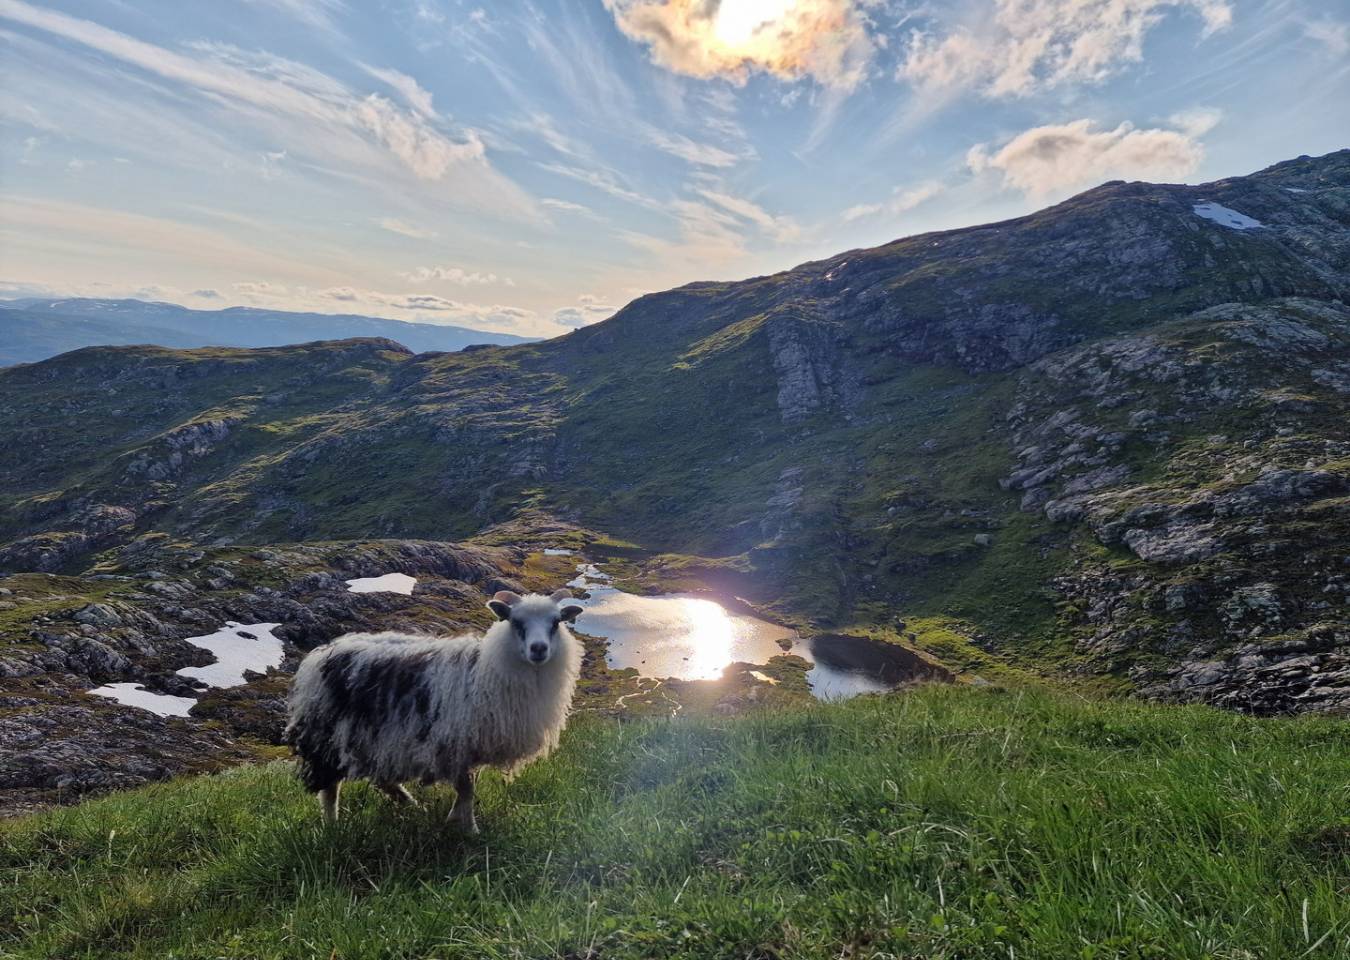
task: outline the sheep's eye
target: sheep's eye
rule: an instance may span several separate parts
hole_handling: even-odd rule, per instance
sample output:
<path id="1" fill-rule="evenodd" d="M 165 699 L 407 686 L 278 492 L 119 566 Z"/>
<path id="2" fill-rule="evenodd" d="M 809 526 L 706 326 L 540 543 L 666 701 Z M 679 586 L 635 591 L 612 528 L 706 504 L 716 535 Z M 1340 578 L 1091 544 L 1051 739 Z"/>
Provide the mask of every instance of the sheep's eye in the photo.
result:
<path id="1" fill-rule="evenodd" d="M 561 621 L 560 617 L 554 617 L 551 624 L 551 631 L 556 631 Z"/>

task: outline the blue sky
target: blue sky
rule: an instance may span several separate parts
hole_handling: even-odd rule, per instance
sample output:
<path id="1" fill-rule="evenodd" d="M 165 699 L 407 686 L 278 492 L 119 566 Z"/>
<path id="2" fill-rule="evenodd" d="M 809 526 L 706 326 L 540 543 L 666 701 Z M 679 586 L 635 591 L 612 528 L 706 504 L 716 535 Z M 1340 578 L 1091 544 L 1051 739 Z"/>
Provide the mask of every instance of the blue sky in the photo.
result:
<path id="1" fill-rule="evenodd" d="M 1350 147 L 1350 0 L 559 0 L 552 2 L 426 0 L 0 0 L 0 295 L 142 296 L 206 308 L 239 305 L 369 314 L 545 336 L 603 318 L 636 296 L 693 280 L 746 277 L 913 233 L 1018 215 L 1110 178 L 1203 181 L 1252 171 L 1284 158 Z"/>

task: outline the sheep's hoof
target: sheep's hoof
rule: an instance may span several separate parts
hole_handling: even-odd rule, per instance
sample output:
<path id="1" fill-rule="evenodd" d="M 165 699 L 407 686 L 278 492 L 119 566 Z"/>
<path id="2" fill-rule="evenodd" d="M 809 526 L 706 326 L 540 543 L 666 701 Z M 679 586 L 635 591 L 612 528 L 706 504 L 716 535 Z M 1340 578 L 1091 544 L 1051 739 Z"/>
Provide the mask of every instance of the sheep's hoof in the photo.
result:
<path id="1" fill-rule="evenodd" d="M 475 817 L 471 814 L 466 815 L 460 812 L 452 811 L 449 821 L 452 826 L 459 831 L 467 835 L 476 835 L 479 831 Z"/>

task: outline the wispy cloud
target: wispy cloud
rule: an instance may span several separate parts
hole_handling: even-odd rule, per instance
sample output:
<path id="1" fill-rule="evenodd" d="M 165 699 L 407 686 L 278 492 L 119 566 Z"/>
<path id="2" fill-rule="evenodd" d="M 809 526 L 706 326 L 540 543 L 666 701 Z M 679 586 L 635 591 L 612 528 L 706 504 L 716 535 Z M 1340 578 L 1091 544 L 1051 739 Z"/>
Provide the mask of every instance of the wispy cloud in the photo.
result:
<path id="1" fill-rule="evenodd" d="M 593 218 L 598 218 L 597 214 L 585 205 L 557 198 L 544 198 L 539 201 L 541 206 L 557 212 L 571 214 Z"/>
<path id="2" fill-rule="evenodd" d="M 419 85 L 413 77 L 394 69 L 376 67 L 363 63 L 359 65 L 369 74 L 399 93 L 403 100 L 420 116 L 427 119 L 433 119 L 437 116 L 433 104 L 432 94 Z"/>
<path id="3" fill-rule="evenodd" d="M 1329 52 L 1337 56 L 1345 56 L 1350 53 L 1350 21 L 1334 19 L 1328 16 L 1305 23 L 1304 32 L 1307 37 L 1325 46 Z"/>
<path id="4" fill-rule="evenodd" d="M 412 271 L 403 272 L 398 275 L 409 282 L 421 283 L 431 281 L 439 281 L 461 286 L 490 285 L 515 286 L 515 282 L 510 277 L 501 277 L 491 272 L 471 270 L 456 266 L 434 266 L 430 267 L 420 267 Z"/>
<path id="5" fill-rule="evenodd" d="M 556 163 L 541 164 L 542 169 L 588 185 L 617 199 L 654 210 L 665 210 L 664 205 L 659 201 L 638 192 L 624 185 L 613 171 L 594 167 L 582 167 Z"/>
<path id="6" fill-rule="evenodd" d="M 563 327 L 577 328 L 589 325 L 606 319 L 617 311 L 618 307 L 604 302 L 594 295 L 584 294 L 579 297 L 576 304 L 558 309 L 552 315 L 553 322 Z"/>
<path id="7" fill-rule="evenodd" d="M 1098 130 L 1092 120 L 1083 119 L 1064 124 L 1040 126 L 1023 132 L 995 150 L 981 143 L 968 153 L 968 165 L 976 174 L 989 171 L 1000 173 L 1004 184 L 1037 199 L 1068 192 L 1114 178 L 1138 178 L 1161 179 L 1185 177 L 1197 168 L 1205 151 L 1192 132 L 1160 128 L 1138 129 L 1126 122 L 1111 130 Z"/>
<path id="8" fill-rule="evenodd" d="M 675 133 L 670 133 L 649 127 L 646 133 L 647 141 L 662 151 L 684 160 L 692 165 L 716 168 L 726 168 L 734 166 L 746 158 L 742 155 L 708 144 L 696 142 L 685 136 Z"/>
<path id="9" fill-rule="evenodd" d="M 340 0 L 245 0 L 254 6 L 270 7 L 311 26 L 331 32 L 337 32 L 336 18 L 345 10 L 345 4 Z"/>
<path id="10" fill-rule="evenodd" d="M 438 233 L 406 222 L 397 218 L 386 217 L 376 221 L 379 227 L 389 232 L 413 239 L 426 240 L 435 238 Z"/>
<path id="11" fill-rule="evenodd" d="M 1142 60 L 1144 39 L 1171 9 L 1187 9 L 1199 15 L 1206 34 L 1227 28 L 1232 22 L 1232 8 L 1228 0 L 995 0 L 992 16 L 983 2 L 972 8 L 978 17 L 972 23 L 912 32 L 898 74 L 927 92 L 968 89 L 993 97 L 1026 96 L 1039 89 L 1074 83 L 1097 83 L 1107 78 L 1125 64 Z"/>
<path id="12" fill-rule="evenodd" d="M 897 216 L 907 212 L 940 195 L 946 190 L 946 186 L 938 180 L 924 182 L 916 186 L 904 188 L 898 186 L 889 200 L 879 203 L 856 205 L 845 210 L 841 217 L 846 223 L 881 215 Z"/>
<path id="13" fill-rule="evenodd" d="M 789 217 L 774 216 L 753 201 L 716 190 L 703 188 L 696 191 L 721 209 L 758 227 L 767 235 L 778 241 L 789 241 L 797 238 L 801 232 L 799 225 Z"/>
<path id="14" fill-rule="evenodd" d="M 320 263 L 317 257 L 291 256 L 258 243 L 256 239 L 245 241 L 222 231 L 169 219 L 73 202 L 31 197 L 4 196 L 0 201 L 5 213 L 0 225 L 9 230 L 26 230 L 32 238 L 57 237 L 60 251 L 97 260 L 109 250 L 134 250 L 137 258 L 154 264 L 162 272 L 187 268 L 198 271 L 203 262 L 209 262 L 216 269 L 247 275 L 284 273 L 309 280 L 341 276 L 341 268 Z M 47 252 L 42 243 L 30 242 L 23 252 L 29 260 L 41 261 Z M 12 260 L 18 251 L 10 249 L 6 257 Z"/>
<path id="15" fill-rule="evenodd" d="M 198 93 L 206 103 L 232 111 L 236 119 L 259 127 L 272 137 L 286 140 L 286 150 L 325 165 L 338 160 L 378 167 L 380 156 L 395 158 L 403 168 L 421 180 L 444 180 L 454 171 L 480 180 L 489 179 L 500 189 L 499 206 L 504 212 L 529 215 L 529 204 L 519 190 L 489 169 L 482 141 L 470 130 L 453 139 L 432 124 L 422 114 L 406 110 L 377 94 L 362 95 L 313 68 L 269 54 L 243 51 L 223 44 L 195 44 L 190 55 L 145 42 L 88 21 L 36 7 L 19 0 L 0 0 L 0 16 L 82 45 L 160 79 Z"/>

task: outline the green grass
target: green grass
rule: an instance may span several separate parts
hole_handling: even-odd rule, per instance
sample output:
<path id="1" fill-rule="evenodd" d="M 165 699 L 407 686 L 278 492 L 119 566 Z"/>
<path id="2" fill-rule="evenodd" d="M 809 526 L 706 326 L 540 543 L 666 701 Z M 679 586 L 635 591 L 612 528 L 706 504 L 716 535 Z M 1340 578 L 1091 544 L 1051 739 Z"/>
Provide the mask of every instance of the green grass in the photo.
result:
<path id="1" fill-rule="evenodd" d="M 282 763 L 167 784 L 7 824 L 0 831 L 0 955 L 8 957 L 635 958 L 1279 958 L 1350 957 L 1350 727 L 1333 719 L 1257 720 L 1201 709 L 1080 701 L 1045 693 L 928 688 L 911 694 L 731 719 L 573 723 L 557 756 L 534 765 L 512 784 L 485 777 L 479 838 L 461 839 L 442 825 L 449 797 L 435 790 L 428 811 L 396 812 L 370 789 L 349 790 L 344 823 L 327 829 Z"/>

